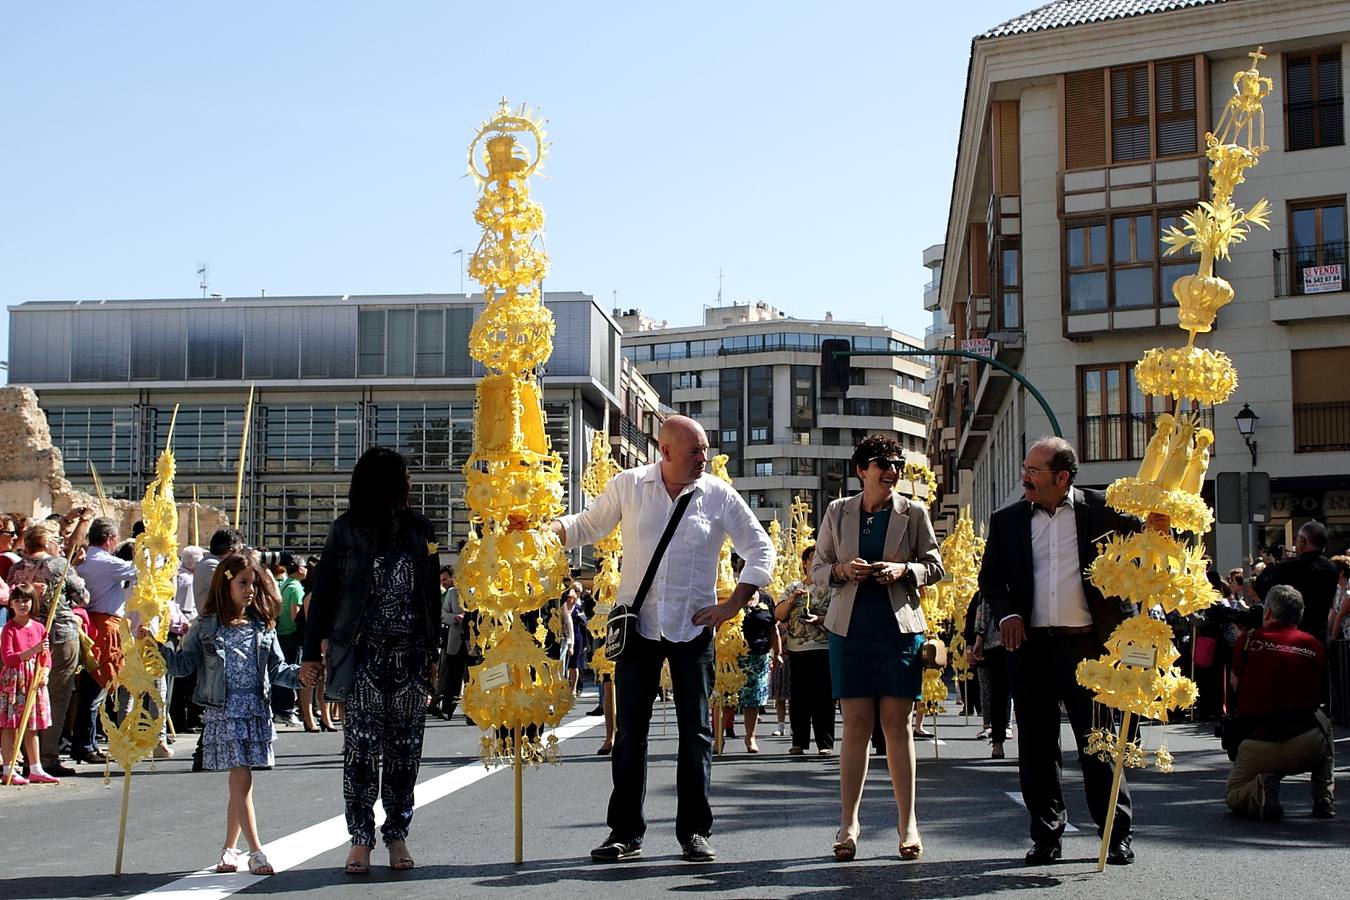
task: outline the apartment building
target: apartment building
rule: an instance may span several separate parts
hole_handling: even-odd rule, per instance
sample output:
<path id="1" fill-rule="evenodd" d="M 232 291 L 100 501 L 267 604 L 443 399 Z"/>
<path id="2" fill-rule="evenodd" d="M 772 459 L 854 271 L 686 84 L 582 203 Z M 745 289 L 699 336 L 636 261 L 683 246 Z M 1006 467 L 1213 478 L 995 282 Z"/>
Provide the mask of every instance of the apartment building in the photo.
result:
<path id="1" fill-rule="evenodd" d="M 869 431 L 894 434 L 908 455 L 925 465 L 928 401 L 923 387 L 929 369 L 920 340 L 889 328 L 835 320 L 828 312 L 823 320 L 795 319 L 764 302 L 705 307 L 703 325 L 676 328 L 652 320 L 635 309 L 614 312 L 623 331 L 622 355 L 635 364 L 670 408 L 702 422 L 714 452 L 727 453 L 734 483 L 764 522 L 775 517 L 784 522 L 793 498 L 805 497 L 817 516 L 830 500 L 858 489 L 847 464 L 856 441 Z M 917 355 L 853 357 L 847 397 L 821 397 L 821 341 L 830 338 L 846 338 L 854 350 L 903 351 Z"/>
<path id="2" fill-rule="evenodd" d="M 1217 437 L 1205 495 L 1221 472 L 1269 472 L 1273 496 L 1268 520 L 1255 529 L 1260 541 L 1289 543 L 1292 530 L 1312 516 L 1329 523 L 1337 550 L 1350 542 L 1350 297 L 1346 268 L 1346 203 L 1350 169 L 1343 124 L 1350 3 L 1321 0 L 1059 0 L 998 26 L 973 39 L 945 248 L 945 278 L 925 302 L 952 332 L 941 341 L 988 340 L 992 355 L 1025 375 L 1046 398 L 1048 411 L 1014 380 L 989 365 L 940 358 L 929 439 L 940 476 L 940 516 L 970 502 L 978 521 L 1020 493 L 1019 465 L 1028 442 L 1053 431 L 1052 417 L 1081 453 L 1081 484 L 1099 487 L 1135 470 L 1165 399 L 1142 395 L 1133 378 L 1133 365 L 1147 348 L 1183 343 L 1170 286 L 1180 274 L 1195 271 L 1195 257 L 1165 256 L 1158 235 L 1208 194 L 1205 136 L 1231 94 L 1233 74 L 1252 65 L 1251 52 L 1263 45 L 1262 72 L 1275 80 L 1265 107 L 1265 154 L 1235 195 L 1240 207 L 1267 197 L 1274 208 L 1270 231 L 1257 230 L 1216 268 L 1237 291 L 1202 344 L 1228 353 L 1237 365 L 1241 384 L 1228 402 L 1202 413 Z M 1241 525 L 1220 525 L 1209 539 L 1220 566 L 1236 565 L 1241 554 Z M 1234 416 L 1246 406 L 1259 417 L 1253 453 L 1239 434 Z"/>

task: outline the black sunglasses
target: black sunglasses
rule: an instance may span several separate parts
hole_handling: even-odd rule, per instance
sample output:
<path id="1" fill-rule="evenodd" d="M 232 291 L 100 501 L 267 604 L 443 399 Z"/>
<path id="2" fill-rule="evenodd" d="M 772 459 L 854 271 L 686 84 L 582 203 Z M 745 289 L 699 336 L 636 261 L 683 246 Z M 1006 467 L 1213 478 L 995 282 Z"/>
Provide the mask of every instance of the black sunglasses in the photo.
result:
<path id="1" fill-rule="evenodd" d="M 869 464 L 874 463 L 880 468 L 884 470 L 889 469 L 893 469 L 898 472 L 903 470 L 905 463 L 903 459 L 879 457 L 874 457 L 869 460 Z"/>

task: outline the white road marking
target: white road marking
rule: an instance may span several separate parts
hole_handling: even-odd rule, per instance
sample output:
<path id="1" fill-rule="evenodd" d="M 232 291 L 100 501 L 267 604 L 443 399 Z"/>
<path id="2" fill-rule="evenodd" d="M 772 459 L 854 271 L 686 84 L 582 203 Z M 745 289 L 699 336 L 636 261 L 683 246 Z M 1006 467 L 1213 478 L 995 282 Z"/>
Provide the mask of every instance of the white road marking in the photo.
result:
<path id="1" fill-rule="evenodd" d="M 1025 809 L 1026 805 L 1022 793 L 1009 791 L 1005 793 L 1015 802 L 1020 805 Z M 1066 833 L 1076 833 L 1080 830 L 1066 821 L 1065 830 Z"/>
<path id="2" fill-rule="evenodd" d="M 345 815 L 338 815 L 266 844 L 263 849 L 275 871 L 279 873 L 294 868 L 323 853 L 349 843 Z M 246 862 L 242 862 L 239 873 L 216 873 L 213 867 L 192 873 L 132 899 L 153 898 L 157 900 L 221 900 L 262 881 L 269 876 L 257 876 L 247 873 Z M 415 809 L 430 804 L 500 771 L 510 771 L 508 766 L 486 768 L 479 762 L 471 762 L 419 784 L 415 788 Z M 603 723 L 603 717 L 584 716 L 560 725 L 554 733 L 560 743 Z M 377 804 L 375 810 L 376 828 L 384 821 L 383 809 Z"/>

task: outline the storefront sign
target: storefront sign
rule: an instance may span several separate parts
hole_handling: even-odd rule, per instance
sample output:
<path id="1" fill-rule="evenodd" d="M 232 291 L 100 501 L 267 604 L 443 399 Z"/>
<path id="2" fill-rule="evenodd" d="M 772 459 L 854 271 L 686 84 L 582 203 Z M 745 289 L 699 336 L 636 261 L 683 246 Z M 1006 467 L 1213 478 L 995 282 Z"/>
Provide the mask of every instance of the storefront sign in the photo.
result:
<path id="1" fill-rule="evenodd" d="M 1342 290 L 1342 264 L 1311 266 L 1302 269 L 1303 293 L 1308 294 L 1327 292 L 1337 292 Z"/>

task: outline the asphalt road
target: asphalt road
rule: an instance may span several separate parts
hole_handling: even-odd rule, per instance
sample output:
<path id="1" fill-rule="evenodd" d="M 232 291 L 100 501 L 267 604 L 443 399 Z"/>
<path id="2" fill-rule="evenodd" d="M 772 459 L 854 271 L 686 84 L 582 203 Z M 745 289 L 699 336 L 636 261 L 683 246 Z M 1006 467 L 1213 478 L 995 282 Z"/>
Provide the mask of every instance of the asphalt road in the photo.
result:
<path id="1" fill-rule="evenodd" d="M 1085 808 L 1075 761 L 1069 754 L 1065 775 L 1070 821 L 1081 830 L 1066 837 L 1063 864 L 1029 869 L 1020 860 L 1028 844 L 1025 811 L 1017 804 L 1016 741 L 1008 743 L 1009 759 L 990 760 L 987 745 L 975 739 L 979 725 L 952 714 L 940 717 L 938 758 L 930 741 L 920 746 L 918 798 L 925 855 L 907 864 L 896 858 L 895 814 L 883 763 L 875 758 L 863 802 L 863 830 L 857 862 L 837 865 L 828 857 L 838 814 L 838 759 L 786 756 L 787 739 L 762 735 L 760 755 L 750 756 L 736 740 L 714 764 L 715 863 L 683 863 L 673 832 L 675 735 L 673 709 L 666 728 L 657 710 L 647 800 L 649 830 L 641 859 L 614 865 L 591 864 L 587 851 L 603 839 L 610 762 L 593 754 L 600 741 L 599 719 L 572 717 L 561 766 L 525 770 L 525 864 L 513 865 L 513 778 L 509 769 L 488 773 L 477 760 L 478 731 L 462 723 L 430 722 L 410 845 L 418 864 L 413 872 L 392 873 L 379 847 L 369 877 L 344 875 L 345 830 L 341 822 L 341 735 L 283 730 L 276 744 L 277 768 L 255 774 L 259 827 L 278 874 L 271 877 L 194 875 L 217 860 L 224 828 L 226 785 L 224 773 L 190 773 L 191 735 L 179 738 L 177 758 L 135 770 L 123 876 L 112 876 L 121 792 L 120 775 L 105 787 L 100 770 L 51 786 L 0 789 L 0 833 L 7 837 L 0 874 L 0 898 L 189 897 L 206 900 L 234 895 L 346 898 L 546 897 L 646 897 L 668 892 L 716 897 L 928 897 L 1021 896 L 1049 888 L 1062 897 L 1207 897 L 1266 894 L 1301 898 L 1345 896 L 1350 876 L 1350 804 L 1332 821 L 1311 819 L 1306 776 L 1285 780 L 1285 821 L 1265 825 L 1230 816 L 1221 800 L 1228 762 L 1206 726 L 1183 724 L 1152 728 L 1146 740 L 1155 747 L 1164 732 L 1177 764 L 1173 775 L 1134 771 L 1137 864 L 1096 873 L 1097 841 Z M 1340 732 L 1339 759 L 1350 759 L 1350 737 Z M 589 694 L 577 708 L 595 705 Z"/>

